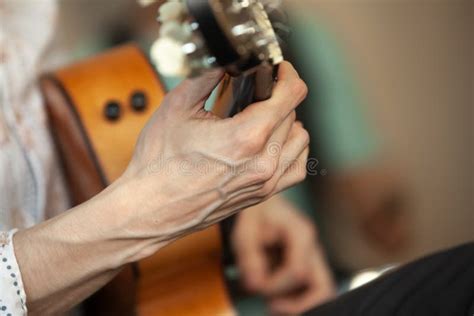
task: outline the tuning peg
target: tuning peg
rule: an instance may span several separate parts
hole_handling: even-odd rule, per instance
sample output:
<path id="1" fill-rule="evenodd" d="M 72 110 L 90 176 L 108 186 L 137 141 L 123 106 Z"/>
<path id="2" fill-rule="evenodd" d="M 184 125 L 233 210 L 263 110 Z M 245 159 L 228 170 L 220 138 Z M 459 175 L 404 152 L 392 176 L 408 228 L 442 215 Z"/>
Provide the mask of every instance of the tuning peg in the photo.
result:
<path id="1" fill-rule="evenodd" d="M 239 24 L 233 27 L 232 29 L 232 33 L 234 36 L 238 36 L 251 35 L 256 33 L 257 31 L 255 25 L 254 25 L 250 23 L 246 23 L 244 24 Z"/>
<path id="2" fill-rule="evenodd" d="M 162 23 L 175 20 L 175 21 L 179 21 L 183 20 L 186 14 L 186 8 L 184 4 L 182 2 L 178 1 L 168 1 L 163 4 L 160 7 L 158 11 L 159 12 L 158 19 Z"/>
<path id="3" fill-rule="evenodd" d="M 186 76 L 190 72 L 190 68 L 187 60 L 185 52 L 183 50 L 183 44 L 173 39 L 164 37 L 159 39 L 152 45 L 151 52 L 151 56 L 157 67 L 160 73 L 166 76 Z"/>
<path id="4" fill-rule="evenodd" d="M 250 5 L 250 0 L 234 0 L 230 8 L 232 12 L 237 13 L 238 13 L 242 10 L 249 7 Z"/>
<path id="5" fill-rule="evenodd" d="M 160 37 L 168 37 L 176 40 L 177 41 L 184 42 L 190 39 L 192 33 L 191 29 L 187 27 L 179 22 L 174 20 L 173 20 L 163 23 L 163 24 L 160 28 Z"/>
<path id="6" fill-rule="evenodd" d="M 158 2 L 158 0 L 140 0 L 136 1 L 142 6 L 144 6 L 142 7 L 148 6 L 154 3 Z"/>

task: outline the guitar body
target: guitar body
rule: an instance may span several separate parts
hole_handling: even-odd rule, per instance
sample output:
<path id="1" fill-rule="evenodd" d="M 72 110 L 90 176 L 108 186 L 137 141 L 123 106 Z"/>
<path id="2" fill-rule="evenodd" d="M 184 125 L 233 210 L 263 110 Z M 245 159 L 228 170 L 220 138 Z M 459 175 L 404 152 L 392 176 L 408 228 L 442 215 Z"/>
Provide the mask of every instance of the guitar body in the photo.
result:
<path id="1" fill-rule="evenodd" d="M 88 200 L 101 191 L 120 176 L 127 166 L 140 132 L 152 114 L 159 106 L 165 94 L 165 90 L 159 78 L 143 53 L 133 45 L 126 45 L 60 70 L 44 77 L 41 82 L 53 132 L 74 203 L 79 204 Z M 221 261 L 222 249 L 220 230 L 217 225 L 206 230 L 189 236 L 163 249 L 153 256 L 138 263 L 135 268 L 127 267 L 108 285 L 97 293 L 88 303 L 88 314 L 101 315 L 165 315 L 169 316 L 202 315 L 235 315 L 226 287 Z M 137 92 L 146 98 L 146 108 L 134 109 L 131 105 L 131 96 Z"/>

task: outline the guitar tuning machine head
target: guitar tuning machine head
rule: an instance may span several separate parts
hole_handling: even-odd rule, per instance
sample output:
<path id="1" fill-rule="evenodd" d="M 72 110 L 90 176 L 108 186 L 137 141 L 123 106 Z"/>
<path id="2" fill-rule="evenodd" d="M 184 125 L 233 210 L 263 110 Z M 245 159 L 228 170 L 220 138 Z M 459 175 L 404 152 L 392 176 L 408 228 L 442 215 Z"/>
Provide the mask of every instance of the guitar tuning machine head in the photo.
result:
<path id="1" fill-rule="evenodd" d="M 232 37 L 231 37 L 238 52 L 245 58 L 255 59 L 262 63 L 279 64 L 283 59 L 283 54 L 276 34 L 267 12 L 267 8 L 273 10 L 281 2 L 272 0 L 231 0 L 232 4 L 225 18 L 226 23 L 230 26 Z M 215 2 L 223 3 L 227 1 L 225 0 Z"/>
<path id="2" fill-rule="evenodd" d="M 283 55 L 271 22 L 263 4 L 261 0 L 208 0 L 204 1 L 186 0 L 170 0 L 161 6 L 158 19 L 162 25 L 160 31 L 160 37 L 152 47 L 151 56 L 160 72 L 165 75 L 176 76 L 196 76 L 209 69 L 217 67 L 223 68 L 232 75 L 238 75 L 245 72 L 253 71 L 261 63 L 277 64 L 283 60 Z"/>
<path id="3" fill-rule="evenodd" d="M 250 0 L 233 0 L 232 3 L 232 4 L 229 9 L 230 10 L 234 13 L 239 13 L 250 6 L 251 2 Z"/>
<path id="4" fill-rule="evenodd" d="M 165 2 L 159 9 L 157 19 L 161 24 L 159 37 L 152 46 L 150 52 L 151 58 L 158 70 L 162 75 L 176 77 L 181 76 L 186 77 L 201 74 L 202 70 L 215 67 L 215 58 L 209 54 L 199 30 L 199 23 L 189 18 L 189 14 L 186 5 L 181 1 L 176 0 Z"/>

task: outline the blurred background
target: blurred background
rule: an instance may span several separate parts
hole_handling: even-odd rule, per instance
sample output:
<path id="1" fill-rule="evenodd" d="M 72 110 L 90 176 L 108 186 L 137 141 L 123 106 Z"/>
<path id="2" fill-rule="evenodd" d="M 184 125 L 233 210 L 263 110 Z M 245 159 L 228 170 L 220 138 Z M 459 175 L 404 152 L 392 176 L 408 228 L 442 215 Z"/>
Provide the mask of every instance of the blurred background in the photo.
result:
<path id="1" fill-rule="evenodd" d="M 425 0 L 343 1 L 305 1 L 312 9 L 333 31 L 344 48 L 344 54 L 355 72 L 355 76 L 367 101 L 367 112 L 376 131 L 383 139 L 384 146 L 406 182 L 411 200 L 409 209 L 412 226 L 409 246 L 398 257 L 403 260 L 474 238 L 473 163 L 473 151 L 474 61 L 473 57 L 474 33 L 473 1 Z M 352 230 L 349 222 L 341 223 L 347 229 L 336 229 L 343 220 L 334 219 L 334 246 L 341 260 L 355 268 L 375 264 L 387 259 L 376 252 L 359 239 L 347 238 L 344 233 Z"/>
<path id="2" fill-rule="evenodd" d="M 332 262 L 340 270 L 353 271 L 394 262 L 402 262 L 432 251 L 474 239 L 473 157 L 474 53 L 474 17 L 473 0 L 293 0 L 288 4 L 299 23 L 309 23 L 317 36 L 300 35 L 298 46 L 293 47 L 294 55 L 305 53 L 306 62 L 321 66 L 322 71 L 317 76 L 323 84 L 309 83 L 316 96 L 328 96 L 317 101 L 329 100 L 314 117 L 324 119 L 315 130 L 324 152 L 316 150 L 313 154 L 322 164 L 318 174 L 311 177 L 309 187 L 328 186 L 328 202 L 314 204 L 309 200 L 304 207 L 315 214 Z M 63 0 L 60 9 L 60 28 L 54 44 L 60 48 L 47 55 L 50 68 L 60 66 L 130 39 L 138 40 L 145 49 L 158 35 L 155 7 L 141 8 L 132 0 Z M 373 208 L 364 204 L 376 190 L 385 187 L 400 194 L 403 206 L 390 206 L 403 211 L 380 211 L 385 202 Z M 296 204 L 314 194 L 303 189 L 290 197 Z M 357 211 L 351 211 L 335 203 L 345 199 L 361 205 Z M 331 151 L 347 156 L 336 164 L 331 162 Z M 333 136 L 339 140 L 338 147 L 348 144 L 352 149 L 338 149 L 330 144 Z M 352 128 L 334 130 L 338 124 Z M 348 108 L 338 107 L 338 99 Z"/>

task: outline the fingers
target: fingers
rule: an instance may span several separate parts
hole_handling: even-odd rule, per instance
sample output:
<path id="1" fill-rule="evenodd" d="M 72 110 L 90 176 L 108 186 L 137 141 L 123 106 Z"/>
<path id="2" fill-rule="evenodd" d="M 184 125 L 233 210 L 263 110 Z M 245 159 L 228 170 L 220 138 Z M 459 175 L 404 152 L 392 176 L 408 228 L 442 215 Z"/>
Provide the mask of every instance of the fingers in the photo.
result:
<path id="1" fill-rule="evenodd" d="M 311 266 L 308 260 L 308 254 L 314 252 L 315 242 L 315 229 L 313 224 L 304 217 L 294 211 L 281 220 L 284 222 L 282 227 L 281 236 L 284 248 L 284 256 L 282 265 L 279 268 L 272 276 L 268 278 L 264 293 L 267 295 L 278 295 L 295 289 L 305 283 L 309 275 L 311 275 Z"/>
<path id="2" fill-rule="evenodd" d="M 262 199 L 266 199 L 279 192 L 303 180 L 306 174 L 306 162 L 309 152 L 308 144 L 309 142 L 309 137 L 307 133 L 302 127 L 301 123 L 292 124 L 292 129 L 287 140 L 282 149 L 277 145 L 275 149 L 270 142 L 267 148 L 267 155 L 271 156 L 276 149 L 275 155 L 279 156 L 277 161 L 278 165 L 274 168 L 272 159 L 266 159 L 269 157 L 264 157 L 255 173 L 262 174 L 268 173 L 268 169 L 272 169 L 271 177 L 265 176 L 266 180 L 263 186 L 259 185 L 254 185 L 238 193 L 223 205 L 223 209 L 231 208 L 235 205 L 239 205 L 242 201 L 248 200 L 256 197 Z"/>
<path id="3" fill-rule="evenodd" d="M 321 304 L 328 300 L 321 299 L 316 288 L 310 288 L 312 289 L 307 289 L 300 296 L 296 296 L 291 294 L 275 298 L 269 300 L 269 306 L 272 314 L 283 315 L 297 315 L 302 313 Z"/>
<path id="4" fill-rule="evenodd" d="M 258 213 L 254 214 L 252 209 L 248 209 L 245 214 L 239 216 L 237 224 L 233 233 L 232 243 L 236 254 L 239 268 L 246 287 L 252 290 L 258 290 L 263 284 L 265 276 L 267 263 L 261 242 L 260 233 L 260 227 L 258 223 Z"/>
<path id="5" fill-rule="evenodd" d="M 276 176 L 277 182 L 273 189 L 273 194 L 280 192 L 304 180 L 307 172 L 306 166 L 309 153 L 309 135 L 300 122 L 296 122 L 293 126 L 287 141 L 284 147 L 280 159 Z"/>
<path id="6" fill-rule="evenodd" d="M 291 135 L 289 134 L 294 130 L 294 126 L 296 117 L 296 112 L 292 111 L 283 121 L 276 129 L 269 139 L 267 143 L 266 150 L 265 154 L 269 155 L 271 157 L 275 157 L 280 154 L 282 148 L 289 139 Z"/>
<path id="7" fill-rule="evenodd" d="M 276 186 L 274 192 L 275 194 L 283 191 L 287 189 L 304 180 L 306 176 L 307 172 L 306 166 L 309 154 L 309 147 L 306 147 L 304 150 L 294 162 L 294 163 L 290 165 L 288 169 L 286 169 L 284 174 L 280 177 L 279 181 Z"/>
<path id="8" fill-rule="evenodd" d="M 202 108 L 212 92 L 215 89 L 222 79 L 224 74 L 222 70 L 213 70 L 208 72 L 207 72 L 196 78 L 186 79 L 177 87 L 168 93 L 167 97 L 176 99 L 180 102 L 170 102 L 173 103 L 178 103 L 175 105 L 181 107 L 184 109 Z"/>
<path id="9" fill-rule="evenodd" d="M 303 101 L 307 94 L 307 86 L 300 78 L 296 71 L 290 63 L 284 62 L 279 66 L 278 80 L 274 88 L 272 96 L 269 100 L 253 104 L 240 113 L 233 118 L 239 125 L 243 122 L 251 122 L 251 126 L 268 126 L 271 131 L 280 125 L 297 106 Z"/>
<path id="10" fill-rule="evenodd" d="M 289 134 L 283 124 L 279 128 L 277 132 L 281 132 L 281 134 L 276 136 L 269 141 L 263 161 L 268 161 L 268 164 L 276 164 L 275 172 L 265 185 L 264 191 L 270 196 L 275 193 L 275 189 L 280 181 L 281 177 L 288 173 L 288 169 L 297 164 L 299 158 L 305 151 L 309 144 L 309 134 L 303 128 L 301 122 L 292 123 Z M 284 134 L 288 134 L 287 139 L 282 148 L 280 144 L 281 138 L 284 137 Z M 279 137 L 280 137 L 280 140 L 274 141 L 272 140 Z"/>
<path id="11" fill-rule="evenodd" d="M 269 301 L 270 310 L 275 314 L 293 315 L 300 314 L 310 309 L 320 305 L 332 299 L 335 295 L 334 287 L 331 280 L 329 284 L 322 279 L 314 277 L 303 291 L 297 295 L 293 293 L 276 297 L 270 298 Z"/>
<path id="12" fill-rule="evenodd" d="M 293 166 L 298 160 L 301 154 L 308 148 L 310 140 L 308 132 L 305 130 L 300 122 L 295 122 L 297 123 L 292 124 L 291 129 L 289 132 L 288 138 L 284 144 L 283 147 L 278 149 L 281 150 L 281 154 L 279 158 L 279 165 L 278 172 L 277 176 L 280 177 L 287 172 L 289 168 Z M 278 142 L 274 143 L 270 142 L 269 145 L 270 146 L 280 145 Z M 273 148 L 268 148 L 267 151 L 271 156 Z"/>
<path id="13" fill-rule="evenodd" d="M 335 288 L 330 271 L 326 263 L 324 255 L 320 247 L 318 246 L 313 250 L 309 260 L 310 264 L 310 269 L 308 272 L 304 291 L 300 292 L 296 295 L 292 293 L 285 295 L 271 297 L 269 301 L 272 312 L 279 314 L 299 314 L 309 309 L 319 305 L 329 300 L 335 296 Z"/>

